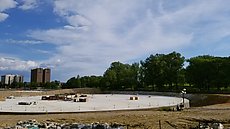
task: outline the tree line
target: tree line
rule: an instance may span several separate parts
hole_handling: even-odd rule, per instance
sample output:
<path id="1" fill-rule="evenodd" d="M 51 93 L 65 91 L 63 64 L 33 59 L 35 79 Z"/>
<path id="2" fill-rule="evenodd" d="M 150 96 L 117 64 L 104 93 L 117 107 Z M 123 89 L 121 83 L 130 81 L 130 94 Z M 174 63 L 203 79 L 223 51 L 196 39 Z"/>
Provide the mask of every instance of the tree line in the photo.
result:
<path id="1" fill-rule="evenodd" d="M 179 91 L 183 88 L 188 88 L 192 92 L 200 92 L 221 91 L 225 91 L 229 89 L 230 83 L 230 57 L 217 57 L 206 55 L 194 57 L 187 59 L 179 53 L 174 52 L 167 54 L 159 54 L 151 55 L 138 63 L 129 64 L 125 64 L 120 62 L 112 62 L 110 66 L 104 73 L 102 76 L 85 76 L 81 77 L 79 76 L 70 78 L 62 88 L 74 88 L 93 87 L 100 88 L 103 90 L 137 90 L 160 91 Z M 184 66 L 185 62 L 189 65 Z"/>
<path id="2" fill-rule="evenodd" d="M 28 90 L 27 89 L 29 90 L 41 88 L 42 89 L 58 89 L 62 86 L 61 85 L 60 81 L 55 80 L 55 81 L 43 83 L 29 82 L 31 83 L 27 82 L 17 82 L 15 81 L 10 84 L 4 84 L 0 83 L 0 88 L 7 88 L 20 89 L 24 89 Z"/>

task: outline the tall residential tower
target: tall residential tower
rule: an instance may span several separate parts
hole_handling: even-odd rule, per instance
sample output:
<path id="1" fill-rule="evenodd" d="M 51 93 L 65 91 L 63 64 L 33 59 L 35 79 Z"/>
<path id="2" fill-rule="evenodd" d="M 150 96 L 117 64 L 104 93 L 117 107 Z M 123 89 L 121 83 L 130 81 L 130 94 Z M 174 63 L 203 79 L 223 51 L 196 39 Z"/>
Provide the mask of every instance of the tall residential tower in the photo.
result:
<path id="1" fill-rule="evenodd" d="M 43 70 L 43 83 L 50 82 L 50 80 L 51 70 L 48 68 L 44 69 Z"/>
<path id="2" fill-rule="evenodd" d="M 43 83 L 50 82 L 51 70 L 48 68 L 42 69 L 44 68 L 35 68 L 37 69 L 32 69 L 31 72 L 31 82 L 39 83 Z"/>
<path id="3" fill-rule="evenodd" d="M 2 75 L 1 78 L 1 83 L 4 85 L 10 85 L 14 82 L 21 83 L 19 82 L 23 83 L 23 76 L 22 75 L 18 75 L 8 74 L 6 75 Z"/>

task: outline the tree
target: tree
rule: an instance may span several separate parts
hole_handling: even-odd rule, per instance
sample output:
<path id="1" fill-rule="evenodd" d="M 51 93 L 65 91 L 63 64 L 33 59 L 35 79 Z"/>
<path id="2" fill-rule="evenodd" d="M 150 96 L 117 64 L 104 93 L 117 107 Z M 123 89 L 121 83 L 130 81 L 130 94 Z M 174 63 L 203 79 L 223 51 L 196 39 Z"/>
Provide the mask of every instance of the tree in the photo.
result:
<path id="1" fill-rule="evenodd" d="M 59 87 L 59 82 L 57 81 L 54 81 L 50 82 L 45 82 L 47 83 L 43 84 L 43 88 L 46 89 L 58 89 Z"/>
<path id="2" fill-rule="evenodd" d="M 135 63 L 131 65 L 127 64 L 125 64 L 118 62 L 113 62 L 110 66 L 105 72 L 103 76 L 104 79 L 103 80 L 104 83 L 108 89 L 119 90 L 124 89 L 128 89 L 132 90 L 137 88 L 138 82 L 139 64 Z"/>
<path id="3" fill-rule="evenodd" d="M 73 77 L 71 78 L 68 80 L 67 80 L 66 84 L 66 88 L 75 88 L 76 84 L 76 79 L 77 78 Z"/>
<path id="4" fill-rule="evenodd" d="M 117 82 L 117 76 L 115 70 L 109 69 L 107 70 L 106 71 L 103 76 L 104 80 L 104 84 L 106 89 L 118 89 L 116 88 Z"/>
<path id="5" fill-rule="evenodd" d="M 156 85 L 157 89 L 159 89 L 164 86 L 165 82 L 165 77 L 164 79 L 165 72 L 164 74 L 165 70 L 164 71 L 166 64 L 165 60 L 163 60 L 164 56 L 163 54 L 158 54 L 154 55 L 150 55 L 150 57 L 148 57 L 145 61 L 141 62 L 143 64 L 141 64 L 143 68 L 142 67 L 144 74 L 144 79 L 145 83 L 147 86 L 151 85 L 154 91 L 155 87 Z"/>
<path id="6" fill-rule="evenodd" d="M 129 76 L 130 74 L 129 81 L 129 85 L 132 86 L 128 88 L 131 88 L 129 89 L 136 90 L 141 88 L 140 79 L 140 67 L 139 63 L 133 63 L 131 66 L 130 70 L 128 71 L 130 71 Z"/>
<path id="7" fill-rule="evenodd" d="M 28 88 L 31 89 L 36 89 L 39 85 L 40 87 L 40 84 L 33 82 L 32 82 L 28 84 Z"/>
<path id="8" fill-rule="evenodd" d="M 88 83 L 88 87 L 96 87 L 96 88 L 100 87 L 100 83 L 102 78 L 101 76 L 90 76 L 89 79 Z"/>
<path id="9" fill-rule="evenodd" d="M 78 74 L 77 78 L 75 77 L 70 78 L 66 83 L 66 88 L 80 88 L 81 86 L 80 76 Z"/>
<path id="10" fill-rule="evenodd" d="M 207 55 L 203 55 L 205 56 L 199 56 L 188 59 L 189 65 L 186 70 L 186 78 L 191 85 L 193 85 L 201 90 L 204 90 L 209 91 L 211 87 L 212 88 L 217 88 L 219 91 L 221 87 L 225 87 L 226 89 L 229 85 L 230 75 L 230 58 L 224 57 L 215 57 Z"/>
<path id="11" fill-rule="evenodd" d="M 144 84 L 148 86 L 151 85 L 154 91 L 155 86 L 156 87 L 158 91 L 159 90 L 163 89 L 165 85 L 169 85 L 171 90 L 174 83 L 176 86 L 178 83 L 180 74 L 183 67 L 184 61 L 184 57 L 182 57 L 180 53 L 173 52 L 166 55 L 162 54 L 150 55 L 145 61 L 141 61 L 142 77 Z"/>
<path id="12" fill-rule="evenodd" d="M 102 77 L 100 76 L 85 76 L 80 78 L 80 82 L 83 88 L 84 87 L 90 87 L 88 88 L 99 87 L 100 85 L 100 84 Z"/>
<path id="13" fill-rule="evenodd" d="M 77 88 L 81 88 L 82 86 L 81 79 L 80 81 L 80 76 L 78 75 L 74 82 L 75 84 L 75 86 L 73 87 Z"/>
<path id="14" fill-rule="evenodd" d="M 209 85 L 212 78 L 211 77 L 212 73 L 214 70 L 210 67 L 213 57 L 206 55 L 208 56 L 200 56 L 188 59 L 189 65 L 186 70 L 186 76 L 187 80 L 190 84 L 195 86 L 196 87 L 200 89 L 206 89 L 208 90 L 210 85 Z"/>
<path id="15" fill-rule="evenodd" d="M 170 88 L 171 90 L 173 85 L 174 83 L 177 87 L 179 81 L 183 78 L 180 77 L 184 76 L 182 74 L 184 73 L 182 73 L 184 62 L 185 62 L 185 58 L 180 55 L 182 54 L 174 52 L 173 52 L 166 55 L 165 56 L 166 65 L 165 68 L 165 74 L 166 82 L 171 88 Z"/>

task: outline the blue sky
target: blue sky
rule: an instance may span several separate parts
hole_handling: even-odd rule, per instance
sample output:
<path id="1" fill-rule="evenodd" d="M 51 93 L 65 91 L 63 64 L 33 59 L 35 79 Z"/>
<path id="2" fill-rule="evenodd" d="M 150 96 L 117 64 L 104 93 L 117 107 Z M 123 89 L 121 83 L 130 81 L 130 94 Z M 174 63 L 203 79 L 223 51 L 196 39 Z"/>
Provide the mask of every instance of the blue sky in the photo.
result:
<path id="1" fill-rule="evenodd" d="M 230 0 L 146 0 L 51 0 L 0 0 L 0 74 L 23 74 L 28 82 L 30 79 L 30 69 L 38 67 L 50 67 L 52 70 L 52 80 L 58 80 L 65 81 L 73 76 L 82 75 L 102 75 L 113 61 L 119 61 L 125 63 L 131 63 L 146 59 L 150 54 L 163 53 L 169 53 L 173 51 L 179 52 L 187 58 L 205 54 L 216 56 L 229 56 L 230 44 L 229 46 L 230 36 L 230 13 Z"/>

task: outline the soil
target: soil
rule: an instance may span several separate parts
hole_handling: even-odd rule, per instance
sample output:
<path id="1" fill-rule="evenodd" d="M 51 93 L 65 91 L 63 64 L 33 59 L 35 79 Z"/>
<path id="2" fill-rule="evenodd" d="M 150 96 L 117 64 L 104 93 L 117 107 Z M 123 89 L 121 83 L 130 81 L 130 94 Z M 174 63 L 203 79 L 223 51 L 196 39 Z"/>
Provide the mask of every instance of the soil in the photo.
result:
<path id="1" fill-rule="evenodd" d="M 215 95 L 216 97 L 207 95 L 202 95 L 203 97 L 199 95 L 193 95 L 191 100 L 194 104 L 196 101 L 201 103 L 201 98 L 205 106 L 199 105 L 199 107 L 192 107 L 189 109 L 185 109 L 182 111 L 162 111 L 162 108 L 156 109 L 143 110 L 129 111 L 122 111 L 100 112 L 83 113 L 61 114 L 53 114 L 31 115 L 14 115 L 0 114 L 0 127 L 13 126 L 19 121 L 32 119 L 36 119 L 38 121 L 48 121 L 46 120 L 62 123 L 86 123 L 99 122 L 112 124 L 117 123 L 123 125 L 129 129 L 160 129 L 160 125 L 162 129 L 184 129 L 195 128 L 199 123 L 206 122 L 206 123 L 219 122 L 223 124 L 225 128 L 230 126 L 230 116 L 229 118 L 230 110 L 230 96 L 226 95 Z M 16 96 L 27 95 L 39 95 L 42 93 L 33 93 L 19 94 L 12 91 L 0 91 L 0 96 L 2 99 L 7 96 L 12 95 Z M 62 90 L 58 91 L 50 91 L 45 94 L 56 93 L 61 93 L 74 92 L 77 90 Z M 223 102 L 221 98 L 225 98 Z M 86 90 L 82 90 L 83 93 Z M 209 105 L 210 102 L 213 105 Z M 219 99 L 213 99 L 217 98 Z"/>

